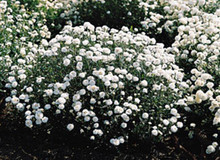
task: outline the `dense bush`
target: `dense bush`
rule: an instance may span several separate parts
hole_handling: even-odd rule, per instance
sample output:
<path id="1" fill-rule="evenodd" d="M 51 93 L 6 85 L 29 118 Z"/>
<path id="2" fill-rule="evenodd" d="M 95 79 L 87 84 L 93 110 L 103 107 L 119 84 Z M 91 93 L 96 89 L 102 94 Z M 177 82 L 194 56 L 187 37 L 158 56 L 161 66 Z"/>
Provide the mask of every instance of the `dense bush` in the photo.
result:
<path id="1" fill-rule="evenodd" d="M 106 26 L 96 28 L 89 23 L 85 23 L 84 26 L 75 27 L 65 26 L 61 33 L 49 42 L 43 41 L 38 51 L 37 57 L 34 61 L 32 67 L 28 67 L 25 62 L 11 67 L 13 74 L 8 79 L 7 88 L 12 89 L 11 96 L 6 98 L 6 101 L 11 103 L 21 112 L 25 112 L 26 122 L 26 126 L 31 128 L 36 124 L 38 125 L 52 121 L 62 121 L 65 126 L 70 130 L 74 129 L 74 125 L 79 126 L 80 131 L 84 131 L 94 139 L 101 136 L 101 140 L 108 140 L 115 145 L 122 143 L 128 138 L 129 133 L 133 133 L 138 134 L 140 138 L 148 138 L 152 136 L 159 137 L 163 137 L 169 134 L 177 132 L 178 128 L 182 128 L 183 124 L 178 110 L 178 106 L 185 105 L 180 99 L 183 94 L 183 90 L 189 86 L 183 80 L 183 74 L 175 64 L 175 60 L 173 55 L 167 53 L 161 44 L 155 44 L 155 40 L 150 38 L 143 34 L 132 34 L 127 27 L 123 27 L 121 31 L 114 29 L 110 29 Z"/>

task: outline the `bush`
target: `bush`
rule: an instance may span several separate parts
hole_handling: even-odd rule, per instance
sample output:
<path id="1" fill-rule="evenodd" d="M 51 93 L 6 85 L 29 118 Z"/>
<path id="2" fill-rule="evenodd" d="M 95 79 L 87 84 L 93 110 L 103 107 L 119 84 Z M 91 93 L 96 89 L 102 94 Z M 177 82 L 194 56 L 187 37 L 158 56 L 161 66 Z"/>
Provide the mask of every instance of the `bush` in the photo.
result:
<path id="1" fill-rule="evenodd" d="M 219 92 L 220 84 L 219 86 L 220 68 L 220 38 L 219 36 L 220 32 L 220 28 L 218 22 L 220 18 L 220 10 L 216 10 L 213 14 L 207 13 L 202 10 L 198 10 L 196 14 L 189 17 L 183 17 L 184 20 L 179 24 L 181 24 L 178 28 L 178 34 L 175 38 L 175 41 L 170 49 L 171 52 L 176 55 L 177 62 L 179 67 L 183 68 L 187 76 L 186 77 L 191 85 L 189 92 L 188 90 L 187 103 L 190 105 L 198 104 L 195 106 L 190 107 L 194 112 L 203 117 L 203 122 L 210 123 L 211 115 L 207 109 L 208 107 L 211 112 L 217 111 L 220 105 L 219 100 Z M 213 121 L 214 126 L 220 122 L 217 113 Z M 209 116 L 206 115 L 209 114 Z"/>
<path id="2" fill-rule="evenodd" d="M 182 81 L 184 75 L 175 64 L 174 56 L 167 53 L 162 44 L 155 44 L 155 40 L 150 38 L 143 34 L 133 34 L 124 26 L 122 30 L 110 29 L 105 26 L 97 28 L 86 22 L 83 26 L 75 27 L 65 26 L 61 33 L 47 43 L 43 41 L 38 51 L 38 55 L 30 67 L 25 63 L 13 67 L 13 74 L 8 79 L 7 87 L 11 89 L 11 96 L 6 98 L 7 102 L 11 103 L 22 114 L 24 111 L 26 119 L 25 123 L 27 127 L 35 128 L 35 124 L 40 125 L 46 123 L 55 123 L 59 121 L 71 131 L 76 126 L 88 136 L 92 139 L 108 140 L 115 145 L 122 143 L 127 139 L 130 133 L 135 133 L 141 138 L 148 138 L 153 136 L 162 138 L 171 133 L 175 133 L 178 129 L 183 127 L 180 114 L 178 111 L 179 105 L 184 105 L 180 99 L 187 84 Z M 14 82 L 19 85 L 13 86 Z"/>

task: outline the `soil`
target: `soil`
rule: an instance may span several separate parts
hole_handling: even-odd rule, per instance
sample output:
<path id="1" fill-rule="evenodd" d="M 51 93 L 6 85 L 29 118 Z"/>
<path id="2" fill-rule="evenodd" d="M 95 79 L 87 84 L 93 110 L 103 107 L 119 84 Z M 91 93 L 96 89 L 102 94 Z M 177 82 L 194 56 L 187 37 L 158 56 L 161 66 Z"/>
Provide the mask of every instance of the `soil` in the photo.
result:
<path id="1" fill-rule="evenodd" d="M 185 159 L 193 159 L 188 155 L 184 155 L 179 150 L 174 147 L 169 148 L 161 144 L 157 146 L 152 146 L 153 149 L 150 151 L 148 150 L 149 146 L 140 146 L 133 144 L 132 148 L 133 149 L 120 148 L 120 153 L 115 149 L 109 149 L 101 147 L 97 147 L 93 144 L 86 140 L 82 137 L 72 137 L 67 142 L 67 138 L 55 136 L 56 135 L 44 136 L 40 136 L 36 137 L 30 132 L 23 130 L 18 130 L 14 132 L 9 132 L 8 130 L 4 130 L 0 129 L 0 159 L 5 160 L 36 160 L 40 159 L 45 160 L 68 160 L 72 159 L 77 160 L 115 160 L 119 159 L 128 160 L 161 159 L 180 159 L 181 157 Z M 182 155 L 177 155 L 181 153 Z"/>

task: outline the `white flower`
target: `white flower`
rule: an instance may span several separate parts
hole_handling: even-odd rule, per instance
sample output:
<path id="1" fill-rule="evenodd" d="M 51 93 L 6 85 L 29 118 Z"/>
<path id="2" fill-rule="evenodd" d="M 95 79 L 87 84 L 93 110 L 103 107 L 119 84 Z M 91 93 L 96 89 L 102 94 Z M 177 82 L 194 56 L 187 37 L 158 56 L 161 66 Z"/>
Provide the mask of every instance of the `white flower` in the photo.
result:
<path id="1" fill-rule="evenodd" d="M 17 104 L 19 102 L 19 98 L 18 98 L 14 96 L 14 98 L 13 96 L 11 100 L 12 104 Z"/>
<path id="2" fill-rule="evenodd" d="M 85 108 L 82 112 L 82 116 L 84 116 L 84 117 L 88 115 L 89 115 L 89 111 L 86 109 Z"/>
<path id="3" fill-rule="evenodd" d="M 177 122 L 177 126 L 178 128 L 182 128 L 183 127 L 183 123 L 181 122 Z"/>
<path id="4" fill-rule="evenodd" d="M 213 88 L 214 84 L 215 83 L 209 82 L 206 84 L 209 89 Z"/>
<path id="5" fill-rule="evenodd" d="M 117 139 L 112 139 L 111 138 L 110 143 L 116 146 L 118 146 L 120 143 L 121 142 Z"/>
<path id="6" fill-rule="evenodd" d="M 33 88 L 32 87 L 28 87 L 27 89 L 26 87 L 26 91 L 29 93 L 33 91 Z"/>
<path id="7" fill-rule="evenodd" d="M 107 54 L 110 54 L 111 50 L 108 48 L 103 48 L 103 52 Z"/>
<path id="8" fill-rule="evenodd" d="M 120 143 L 124 143 L 125 141 L 123 137 L 121 135 L 118 139 Z"/>
<path id="9" fill-rule="evenodd" d="M 140 103 L 140 99 L 139 98 L 135 98 L 135 103 L 139 104 Z"/>
<path id="10" fill-rule="evenodd" d="M 209 154 L 210 154 L 216 151 L 215 147 L 213 145 L 209 145 L 206 150 L 206 153 Z"/>
<path id="11" fill-rule="evenodd" d="M 207 99 L 207 95 L 201 90 L 198 90 L 196 93 L 196 99 L 206 100 Z"/>
<path id="12" fill-rule="evenodd" d="M 91 85 L 87 86 L 87 89 L 92 92 L 95 92 L 99 90 L 99 87 L 95 85 Z"/>
<path id="13" fill-rule="evenodd" d="M 35 121 L 36 125 L 40 125 L 42 122 L 42 120 L 40 119 L 38 119 Z"/>
<path id="14" fill-rule="evenodd" d="M 86 94 L 86 90 L 85 89 L 81 89 L 79 92 L 80 95 L 85 95 Z"/>
<path id="15" fill-rule="evenodd" d="M 105 92 L 100 92 L 99 95 L 100 98 L 104 98 L 105 96 Z"/>
<path id="16" fill-rule="evenodd" d="M 217 142 L 213 142 L 212 145 L 212 146 L 216 148 L 218 145 L 218 143 Z"/>
<path id="17" fill-rule="evenodd" d="M 75 107 L 73 107 L 76 112 L 80 111 L 81 107 L 81 105 L 77 104 L 75 105 L 73 106 Z"/>
<path id="18" fill-rule="evenodd" d="M 143 91 L 143 93 L 148 93 L 148 89 L 144 88 Z"/>
<path id="19" fill-rule="evenodd" d="M 131 96 L 130 96 L 126 98 L 128 99 L 126 100 L 130 101 L 134 98 Z"/>
<path id="20" fill-rule="evenodd" d="M 98 122 L 98 117 L 94 117 L 92 118 L 93 122 Z"/>
<path id="21" fill-rule="evenodd" d="M 59 104 L 58 107 L 61 111 L 62 110 L 65 108 L 65 105 L 63 104 Z"/>
<path id="22" fill-rule="evenodd" d="M 112 100 L 110 99 L 109 99 L 105 101 L 107 106 L 108 104 L 109 106 L 113 104 Z"/>
<path id="23" fill-rule="evenodd" d="M 85 116 L 84 119 L 85 123 L 86 122 L 90 121 L 91 118 L 89 116 Z"/>
<path id="24" fill-rule="evenodd" d="M 32 108 L 36 110 L 40 108 L 40 104 L 38 103 L 33 103 L 32 106 Z"/>
<path id="25" fill-rule="evenodd" d="M 48 121 L 48 117 L 43 117 L 42 120 L 43 123 L 47 123 Z"/>
<path id="26" fill-rule="evenodd" d="M 24 74 L 20 74 L 18 77 L 19 79 L 24 80 L 25 80 L 27 76 Z"/>
<path id="27" fill-rule="evenodd" d="M 67 127 L 68 130 L 70 131 L 74 129 L 74 125 L 72 124 L 68 124 Z"/>
<path id="28" fill-rule="evenodd" d="M 220 102 L 220 96 L 219 94 L 216 98 L 217 101 Z"/>
<path id="29" fill-rule="evenodd" d="M 77 73 L 75 71 L 71 71 L 69 74 L 69 78 L 72 79 L 76 77 Z"/>
<path id="30" fill-rule="evenodd" d="M 25 113 L 25 116 L 30 116 L 31 115 L 31 111 L 29 110 L 28 109 Z"/>
<path id="31" fill-rule="evenodd" d="M 165 120 L 164 118 L 163 123 L 165 126 L 169 125 L 169 122 L 166 118 Z"/>
<path id="32" fill-rule="evenodd" d="M 177 122 L 177 118 L 173 116 L 170 118 L 170 122 L 175 123 Z"/>
<path id="33" fill-rule="evenodd" d="M 34 127 L 33 126 L 33 124 L 31 120 L 29 119 L 28 118 L 25 122 L 25 125 L 30 128 Z"/>
<path id="34" fill-rule="evenodd" d="M 190 126 L 194 128 L 196 127 L 196 124 L 195 123 L 191 123 Z"/>
<path id="35" fill-rule="evenodd" d="M 23 59 L 18 59 L 18 63 L 21 64 L 25 64 L 26 61 Z"/>
<path id="36" fill-rule="evenodd" d="M 23 56 L 27 55 L 26 54 L 25 48 L 21 48 L 20 50 L 20 54 Z"/>
<path id="37" fill-rule="evenodd" d="M 121 116 L 124 121 L 127 122 L 130 120 L 129 116 L 125 113 L 124 112 Z"/>
<path id="38" fill-rule="evenodd" d="M 155 129 L 151 131 L 151 132 L 153 136 L 157 136 L 158 135 L 158 131 Z"/>
<path id="39" fill-rule="evenodd" d="M 71 61 L 70 60 L 66 58 L 66 59 L 63 60 L 63 64 L 64 66 L 68 66 L 69 65 Z"/>
<path id="40" fill-rule="evenodd" d="M 76 61 L 82 61 L 82 57 L 81 56 L 77 56 L 75 57 Z"/>
<path id="41" fill-rule="evenodd" d="M 65 104 L 66 103 L 66 99 L 62 97 L 61 97 L 57 99 L 57 102 L 60 104 Z"/>
<path id="42" fill-rule="evenodd" d="M 171 114 L 175 116 L 179 113 L 178 112 L 175 108 L 172 108 L 170 111 Z"/>
<path id="43" fill-rule="evenodd" d="M 88 46 L 89 41 L 88 40 L 84 40 L 83 42 L 82 40 L 82 44 L 86 46 L 87 44 Z"/>
<path id="44" fill-rule="evenodd" d="M 148 119 L 149 115 L 148 113 L 143 113 L 142 116 L 143 119 Z"/>
<path id="45" fill-rule="evenodd" d="M 216 133 L 212 135 L 214 136 L 212 137 L 217 138 L 218 136 L 218 134 Z"/>
<path id="46" fill-rule="evenodd" d="M 91 136 L 90 139 L 91 140 L 95 140 L 95 136 Z"/>
<path id="47" fill-rule="evenodd" d="M 215 115 L 214 119 L 213 120 L 213 125 L 215 125 L 219 123 L 220 123 L 220 115 Z"/>
<path id="48" fill-rule="evenodd" d="M 53 90 L 51 89 L 47 89 L 43 92 L 45 92 L 47 96 L 51 96 L 53 94 Z"/>
<path id="49" fill-rule="evenodd" d="M 126 77 L 128 80 L 132 80 L 133 77 L 130 73 L 126 75 Z"/>
<path id="50" fill-rule="evenodd" d="M 95 104 L 96 103 L 96 99 L 95 98 L 91 98 L 90 100 L 90 104 Z"/>
<path id="51" fill-rule="evenodd" d="M 131 109 L 127 109 L 126 112 L 127 115 L 131 115 L 132 114 L 132 110 Z"/>
<path id="52" fill-rule="evenodd" d="M 17 87 L 18 83 L 15 81 L 14 82 L 13 81 L 11 85 L 13 88 Z"/>
<path id="53" fill-rule="evenodd" d="M 114 109 L 114 113 L 119 114 L 123 113 L 124 111 L 124 109 L 122 107 L 118 106 L 117 105 Z"/>
<path id="54" fill-rule="evenodd" d="M 47 104 L 44 106 L 45 110 L 49 110 L 51 107 L 51 105 L 49 104 Z"/>
<path id="55" fill-rule="evenodd" d="M 37 77 L 36 81 L 38 84 L 41 83 L 43 78 L 41 77 Z"/>
<path id="56" fill-rule="evenodd" d="M 8 97 L 4 100 L 7 102 L 11 102 L 12 97 L 11 99 L 11 97 Z"/>
<path id="57" fill-rule="evenodd" d="M 121 122 L 121 126 L 122 128 L 126 128 L 127 127 L 127 123 L 123 122 L 122 124 Z"/>
<path id="58" fill-rule="evenodd" d="M 38 110 L 35 114 L 35 118 L 38 119 L 42 119 L 43 117 L 43 113 L 39 111 Z"/>
<path id="59" fill-rule="evenodd" d="M 178 128 L 174 125 L 172 126 L 171 127 L 171 132 L 176 133 L 178 130 Z"/>
<path id="60" fill-rule="evenodd" d="M 81 94 L 76 94 L 72 97 L 73 101 L 74 102 L 75 102 L 79 100 L 81 96 L 79 95 Z"/>
<path id="61" fill-rule="evenodd" d="M 109 111 L 107 112 L 108 116 L 112 116 L 113 115 L 113 111 Z"/>
<path id="62" fill-rule="evenodd" d="M 111 84 L 111 82 L 109 81 L 105 81 L 104 85 L 106 86 L 110 86 Z"/>
<path id="63" fill-rule="evenodd" d="M 85 72 L 81 72 L 83 73 L 79 73 L 79 77 L 84 78 L 85 78 L 86 74 Z"/>
<path id="64" fill-rule="evenodd" d="M 203 73 L 201 76 L 201 79 L 207 81 L 205 80 L 212 79 L 212 76 L 211 75 L 207 73 Z"/>
<path id="65" fill-rule="evenodd" d="M 78 70 L 82 70 L 83 64 L 82 62 L 77 62 L 76 69 Z"/>
<path id="66" fill-rule="evenodd" d="M 18 103 L 16 106 L 17 109 L 21 111 L 25 110 L 24 109 L 24 105 L 22 103 Z"/>
<path id="67" fill-rule="evenodd" d="M 16 81 L 15 77 L 11 76 L 9 78 L 8 76 L 8 81 L 11 83 L 15 81 Z"/>
<path id="68" fill-rule="evenodd" d="M 122 48 L 118 47 L 115 48 L 115 53 L 118 54 L 122 52 L 123 51 Z"/>

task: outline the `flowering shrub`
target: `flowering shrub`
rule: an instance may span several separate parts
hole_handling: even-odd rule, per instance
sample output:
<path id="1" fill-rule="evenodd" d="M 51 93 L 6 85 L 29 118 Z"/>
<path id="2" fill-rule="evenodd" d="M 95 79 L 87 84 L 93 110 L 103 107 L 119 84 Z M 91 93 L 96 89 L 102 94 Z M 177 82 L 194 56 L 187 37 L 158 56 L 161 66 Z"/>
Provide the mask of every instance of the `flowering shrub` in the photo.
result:
<path id="1" fill-rule="evenodd" d="M 15 65 L 12 69 L 14 74 L 9 76 L 6 86 L 11 89 L 11 96 L 7 97 L 6 101 L 14 105 L 17 110 L 25 113 L 26 120 L 25 122 L 26 126 L 31 128 L 42 123 L 50 123 L 51 120 L 57 120 L 62 117 L 63 125 L 66 125 L 68 130 L 74 129 L 75 124 L 80 129 L 90 135 L 92 139 L 103 137 L 115 145 L 122 143 L 128 138 L 129 133 L 137 133 L 140 137 L 145 138 L 150 136 L 161 137 L 177 132 L 178 128 L 182 128 L 183 125 L 179 111 L 179 105 L 185 105 L 179 100 L 183 94 L 183 90 L 189 86 L 183 81 L 183 74 L 179 68 L 174 64 L 175 60 L 173 55 L 167 53 L 162 44 L 156 44 L 154 39 L 151 39 L 143 34 L 133 34 L 124 26 L 122 30 L 110 29 L 106 26 L 96 28 L 89 23 L 85 23 L 83 26 L 71 27 L 71 25 L 65 26 L 61 33 L 48 42 L 42 41 L 41 45 L 38 50 L 38 55 L 34 61 L 34 65 L 27 67 L 26 63 Z"/>
<path id="2" fill-rule="evenodd" d="M 163 35 L 166 33 L 168 37 L 167 38 L 171 37 L 173 42 L 169 51 L 176 55 L 176 61 L 179 67 L 183 68 L 186 75 L 185 79 L 191 84 L 188 93 L 191 96 L 187 96 L 186 100 L 189 105 L 196 103 L 199 104 L 206 100 L 207 104 L 200 105 L 195 108 L 194 112 L 200 114 L 204 117 L 203 113 L 207 113 L 207 109 L 203 110 L 204 106 L 210 106 L 211 111 L 216 110 L 213 108 L 219 107 L 219 102 L 215 99 L 219 94 L 219 83 L 220 69 L 219 52 L 220 48 L 219 43 L 220 39 L 219 36 L 220 28 L 219 5 L 219 1 L 206 1 L 202 0 L 196 1 L 181 1 L 177 0 L 169 1 L 153 1 L 149 0 L 140 2 L 140 6 L 145 8 L 147 14 L 145 19 L 142 23 L 145 28 L 150 32 L 151 36 Z M 215 117 L 213 124 L 216 124 L 216 119 Z M 207 117 L 209 120 L 210 116 Z"/>
<path id="3" fill-rule="evenodd" d="M 220 100 L 219 102 L 220 84 L 219 85 L 220 77 L 220 36 L 220 10 L 213 7 L 218 4 L 218 2 L 206 1 L 198 1 L 198 3 L 188 4 L 188 9 L 184 16 L 174 17 L 173 21 L 177 22 L 176 28 L 171 29 L 177 31 L 174 43 L 173 43 L 171 48 L 167 49 L 171 52 L 176 55 L 176 59 L 179 67 L 183 68 L 186 74 L 186 78 L 190 85 L 187 96 L 186 96 L 185 100 L 188 105 L 188 110 L 198 115 L 202 118 L 202 125 L 212 124 L 211 123 L 212 120 L 213 125 L 219 125 L 220 121 L 219 114 Z M 211 153 L 214 151 L 207 151 L 207 153 Z M 210 5 L 209 7 L 206 5 Z M 181 7 L 181 9 L 185 7 Z"/>

